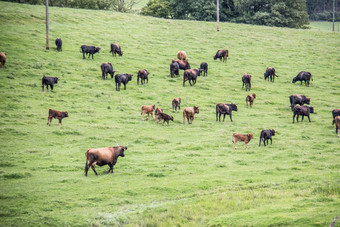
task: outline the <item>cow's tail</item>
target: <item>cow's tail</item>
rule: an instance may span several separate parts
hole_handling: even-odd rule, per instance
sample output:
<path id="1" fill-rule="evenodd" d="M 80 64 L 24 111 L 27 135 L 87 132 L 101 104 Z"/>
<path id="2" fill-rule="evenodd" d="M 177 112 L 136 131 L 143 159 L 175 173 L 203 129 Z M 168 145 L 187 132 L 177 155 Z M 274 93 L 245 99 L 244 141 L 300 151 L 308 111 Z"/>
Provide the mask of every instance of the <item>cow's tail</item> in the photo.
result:
<path id="1" fill-rule="evenodd" d="M 81 54 L 83 52 L 81 46 L 79 50 L 80 52 Z"/>
<path id="2" fill-rule="evenodd" d="M 311 75 L 310 73 L 311 77 L 312 82 L 313 80 L 312 73 Z"/>
<path id="3" fill-rule="evenodd" d="M 235 138 L 233 133 L 232 139 L 232 143 L 236 142 L 235 141 Z"/>

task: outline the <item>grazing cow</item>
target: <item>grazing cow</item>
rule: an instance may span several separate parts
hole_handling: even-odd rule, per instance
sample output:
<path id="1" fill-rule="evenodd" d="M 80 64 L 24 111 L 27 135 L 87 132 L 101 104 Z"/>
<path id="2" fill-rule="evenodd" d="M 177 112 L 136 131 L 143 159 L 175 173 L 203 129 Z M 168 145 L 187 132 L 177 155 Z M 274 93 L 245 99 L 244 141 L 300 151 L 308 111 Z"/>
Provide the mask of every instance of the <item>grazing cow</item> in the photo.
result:
<path id="1" fill-rule="evenodd" d="M 334 120 L 336 127 L 336 134 L 337 132 L 339 139 L 340 137 L 340 116 L 336 116 Z"/>
<path id="2" fill-rule="evenodd" d="M 181 51 L 181 50 L 177 52 L 177 58 L 180 60 L 186 61 L 187 59 L 187 55 L 185 51 Z"/>
<path id="3" fill-rule="evenodd" d="M 250 107 L 252 108 L 255 97 L 256 99 L 256 94 L 255 93 L 251 95 L 248 95 L 246 98 L 246 102 L 248 108 L 248 102 L 250 102 Z"/>
<path id="4" fill-rule="evenodd" d="M 310 113 L 314 113 L 314 109 L 313 107 L 305 106 L 295 106 L 293 109 L 293 124 L 294 122 L 295 117 L 296 115 L 298 116 L 296 118 L 298 123 L 298 119 L 301 114 L 302 118 L 302 123 L 305 115 L 306 116 L 307 116 L 309 120 L 309 122 L 311 122 L 310 117 Z"/>
<path id="5" fill-rule="evenodd" d="M 232 122 L 232 111 L 238 111 L 237 106 L 236 104 L 230 104 L 218 103 L 216 106 L 216 122 L 219 118 L 219 122 L 220 120 L 221 114 L 223 114 L 223 123 L 225 119 L 225 114 L 230 115 L 230 119 Z"/>
<path id="6" fill-rule="evenodd" d="M 126 90 L 126 83 L 127 85 L 128 81 L 131 81 L 132 79 L 133 74 L 132 76 L 132 74 L 128 74 L 124 73 L 126 74 L 117 74 L 115 77 L 116 91 L 120 91 L 120 87 L 122 82 L 124 85 L 124 90 Z"/>
<path id="7" fill-rule="evenodd" d="M 61 38 L 57 38 L 55 41 L 55 45 L 57 46 L 57 51 L 62 51 L 62 42 Z"/>
<path id="8" fill-rule="evenodd" d="M 214 59 L 215 61 L 218 57 L 220 60 L 221 62 L 223 57 L 223 62 L 225 62 L 226 64 L 228 55 L 228 50 L 224 49 L 221 49 L 220 51 L 219 49 L 214 57 Z"/>
<path id="9" fill-rule="evenodd" d="M 163 113 L 163 109 L 157 108 L 155 110 L 155 120 L 157 124 L 161 119 L 160 116 L 160 113 Z"/>
<path id="10" fill-rule="evenodd" d="M 261 146 L 261 141 L 262 139 L 265 147 L 266 145 L 265 141 L 266 142 L 267 140 L 267 146 L 270 138 L 271 142 L 272 145 L 272 136 L 275 136 L 275 130 L 273 129 L 270 130 L 262 130 L 260 135 L 260 139 L 259 146 Z"/>
<path id="11" fill-rule="evenodd" d="M 246 88 L 246 92 L 248 89 L 250 92 L 251 86 L 251 79 L 252 75 L 250 75 L 246 73 L 245 73 L 242 78 L 243 86 L 242 84 L 242 89 L 244 88 L 244 84 Z"/>
<path id="12" fill-rule="evenodd" d="M 338 116 L 340 116 L 340 109 L 334 109 L 332 112 L 333 119 L 332 124 L 333 126 L 335 122 L 335 117 Z"/>
<path id="13" fill-rule="evenodd" d="M 5 68 L 6 58 L 6 53 L 5 52 L 1 52 L 0 55 L 0 59 L 1 67 L 4 68 Z"/>
<path id="14" fill-rule="evenodd" d="M 189 63 L 186 59 L 185 61 L 180 60 L 174 59 L 173 58 L 172 63 L 177 62 L 179 66 L 179 69 L 186 70 L 191 68 Z"/>
<path id="15" fill-rule="evenodd" d="M 103 166 L 104 165 L 109 165 L 110 169 L 107 171 L 107 175 L 109 172 L 113 173 L 113 167 L 117 162 L 117 160 L 119 156 L 124 157 L 124 151 L 128 149 L 127 148 L 126 146 L 118 146 L 116 147 L 96 148 L 92 148 L 87 150 L 85 154 L 86 158 L 85 171 L 85 176 L 87 176 L 88 171 L 90 167 L 91 167 L 95 174 L 98 175 L 95 169 L 95 165 Z"/>
<path id="16" fill-rule="evenodd" d="M 55 110 L 49 109 L 49 112 L 47 125 L 51 126 L 52 117 L 53 118 L 57 118 L 59 121 L 58 125 L 61 124 L 62 126 L 62 119 L 66 117 L 68 117 L 68 112 L 63 112 Z"/>
<path id="17" fill-rule="evenodd" d="M 245 149 L 249 148 L 248 147 L 248 144 L 253 137 L 253 133 L 249 134 L 244 134 L 234 133 L 232 137 L 232 141 L 234 144 L 235 149 L 237 149 L 237 142 L 240 141 L 245 142 Z"/>
<path id="18" fill-rule="evenodd" d="M 174 75 L 179 75 L 179 68 L 180 70 L 178 62 L 174 62 L 170 64 L 170 74 L 173 79 Z"/>
<path id="19" fill-rule="evenodd" d="M 309 87 L 310 79 L 313 81 L 313 80 L 312 76 L 310 72 L 301 71 L 297 76 L 293 78 L 292 83 L 296 83 L 297 81 L 301 81 L 301 85 L 302 85 L 302 81 L 304 81 L 306 86 Z"/>
<path id="20" fill-rule="evenodd" d="M 300 105 L 300 106 L 305 104 L 310 105 L 310 98 L 307 97 L 303 95 L 294 94 L 290 96 L 291 111 L 292 109 L 293 111 L 294 106 L 298 104 Z"/>
<path id="21" fill-rule="evenodd" d="M 79 51 L 83 53 L 83 59 L 85 59 L 85 54 L 89 54 L 88 58 L 90 58 L 91 54 L 92 56 L 92 60 L 93 58 L 93 54 L 97 53 L 98 51 L 98 54 L 101 48 L 99 47 L 84 45 L 83 45 L 79 48 L 81 48 L 81 51 Z"/>
<path id="22" fill-rule="evenodd" d="M 184 108 L 183 113 L 183 124 L 185 124 L 185 118 L 187 118 L 188 124 L 192 124 L 193 120 L 194 120 L 194 116 L 196 113 L 199 114 L 199 107 L 195 106 L 193 107 L 188 107 Z"/>
<path id="23" fill-rule="evenodd" d="M 111 43 L 111 49 L 109 53 L 112 53 L 112 56 L 116 56 L 117 52 L 119 56 L 122 56 L 123 55 L 123 51 L 122 53 L 120 45 L 113 43 Z"/>
<path id="24" fill-rule="evenodd" d="M 159 114 L 159 119 L 162 120 L 163 120 L 163 126 L 165 122 L 166 121 L 169 126 L 169 122 L 170 120 L 173 121 L 173 116 L 171 116 L 162 112 L 160 113 Z"/>
<path id="25" fill-rule="evenodd" d="M 43 76 L 42 79 L 42 91 L 44 91 L 44 86 L 45 84 L 48 91 L 48 84 L 53 92 L 53 88 L 54 84 L 58 83 L 58 77 L 49 77 Z"/>
<path id="26" fill-rule="evenodd" d="M 274 82 L 275 76 L 278 77 L 275 73 L 275 68 L 269 67 L 267 67 L 266 72 L 264 73 L 264 77 L 265 81 L 268 77 L 268 82 L 270 77 L 270 81 L 273 82 Z"/>
<path id="27" fill-rule="evenodd" d="M 149 73 L 146 69 L 142 69 L 138 71 L 137 82 L 137 86 L 139 83 L 139 79 L 141 79 L 141 83 L 143 86 L 143 82 L 145 85 L 145 80 L 146 80 L 148 84 L 148 77 Z"/>
<path id="28" fill-rule="evenodd" d="M 195 84 L 197 80 L 197 76 L 201 76 L 200 75 L 202 71 L 202 69 L 188 69 L 184 71 L 183 78 L 183 87 L 185 86 L 185 82 L 188 80 L 190 84 L 190 86 L 196 85 Z M 191 82 L 192 80 L 192 84 Z"/>
<path id="29" fill-rule="evenodd" d="M 107 79 L 107 74 L 109 73 L 111 75 L 111 79 L 113 79 L 114 73 L 118 71 L 117 70 L 113 70 L 113 67 L 111 63 L 107 62 L 108 63 L 102 63 L 101 66 L 102 73 L 102 77 L 104 80 Z"/>
<path id="30" fill-rule="evenodd" d="M 208 68 L 208 64 L 206 62 L 202 62 L 200 65 L 200 68 L 203 72 L 203 76 L 207 76 Z"/>
<path id="31" fill-rule="evenodd" d="M 146 120 L 150 119 L 149 118 L 149 114 L 151 114 L 153 120 L 153 112 L 155 109 L 155 105 L 144 105 L 143 107 L 142 105 L 141 112 L 143 122 L 144 120 L 144 115 L 147 114 L 148 116 L 148 118 Z"/>
<path id="32" fill-rule="evenodd" d="M 176 112 L 177 114 L 177 106 L 180 111 L 181 98 L 174 98 L 172 101 L 173 112 Z"/>

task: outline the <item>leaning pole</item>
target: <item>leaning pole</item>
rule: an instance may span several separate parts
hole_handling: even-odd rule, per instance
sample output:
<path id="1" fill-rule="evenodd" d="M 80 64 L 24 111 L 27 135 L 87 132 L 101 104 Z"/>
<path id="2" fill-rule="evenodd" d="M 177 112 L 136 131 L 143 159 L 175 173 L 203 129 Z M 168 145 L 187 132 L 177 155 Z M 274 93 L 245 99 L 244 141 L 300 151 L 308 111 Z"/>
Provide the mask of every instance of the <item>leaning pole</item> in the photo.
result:
<path id="1" fill-rule="evenodd" d="M 48 0 L 46 0 L 46 50 L 49 50 L 49 20 L 48 5 Z"/>
<path id="2" fill-rule="evenodd" d="M 217 11 L 217 32 L 219 32 L 219 0 L 216 1 Z"/>

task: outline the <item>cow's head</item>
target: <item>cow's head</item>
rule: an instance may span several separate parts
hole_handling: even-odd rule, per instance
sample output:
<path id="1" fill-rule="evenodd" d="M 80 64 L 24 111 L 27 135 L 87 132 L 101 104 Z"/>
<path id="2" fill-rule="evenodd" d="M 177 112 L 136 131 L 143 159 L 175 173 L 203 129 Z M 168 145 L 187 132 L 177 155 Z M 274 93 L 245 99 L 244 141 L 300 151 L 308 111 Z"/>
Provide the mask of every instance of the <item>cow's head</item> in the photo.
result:
<path id="1" fill-rule="evenodd" d="M 102 49 L 99 47 L 95 47 L 95 52 L 96 52 L 100 53 L 98 52 Z"/>
<path id="2" fill-rule="evenodd" d="M 124 157 L 125 156 L 124 151 L 127 150 L 127 146 L 120 146 L 119 148 L 119 152 L 118 156 Z"/>
<path id="3" fill-rule="evenodd" d="M 237 105 L 233 103 L 232 105 L 231 103 L 232 110 L 234 111 L 238 111 L 237 106 Z"/>
<path id="4" fill-rule="evenodd" d="M 155 105 L 152 105 L 152 109 L 155 110 Z"/>
<path id="5" fill-rule="evenodd" d="M 312 113 L 314 113 L 314 107 L 307 107 L 309 108 L 309 112 Z"/>
<path id="6" fill-rule="evenodd" d="M 292 83 L 296 83 L 297 79 L 297 77 L 294 77 L 292 81 Z"/>
<path id="7" fill-rule="evenodd" d="M 272 136 L 275 136 L 275 130 L 273 129 L 270 130 Z"/>
<path id="8" fill-rule="evenodd" d="M 199 107 L 195 106 L 194 107 L 194 113 L 200 114 L 199 113 Z"/>
<path id="9" fill-rule="evenodd" d="M 56 83 L 58 83 L 58 79 L 60 78 L 56 77 L 54 79 L 55 84 Z"/>
<path id="10" fill-rule="evenodd" d="M 118 55 L 121 56 L 123 55 L 123 52 L 122 51 L 118 51 Z"/>
<path id="11" fill-rule="evenodd" d="M 215 60 L 218 58 L 217 55 L 217 54 L 212 58 Z"/>
<path id="12" fill-rule="evenodd" d="M 132 80 L 132 76 L 134 75 L 131 74 L 127 74 L 128 80 L 128 81 Z"/>
<path id="13" fill-rule="evenodd" d="M 255 93 L 253 94 L 252 95 L 254 99 L 256 98 L 256 94 Z"/>
<path id="14" fill-rule="evenodd" d="M 310 98 L 307 98 L 306 96 L 305 103 L 308 105 L 310 105 Z"/>
<path id="15" fill-rule="evenodd" d="M 62 117 L 65 118 L 63 117 L 68 117 L 68 112 L 66 111 L 67 112 L 62 112 Z"/>
<path id="16" fill-rule="evenodd" d="M 173 121 L 174 117 L 173 119 L 173 116 L 170 116 L 170 120 Z"/>
<path id="17" fill-rule="evenodd" d="M 203 70 L 204 69 L 199 68 L 198 70 L 197 68 L 198 74 L 198 76 L 200 76 Z"/>
<path id="18" fill-rule="evenodd" d="M 185 61 L 186 62 L 186 66 L 185 69 L 191 69 L 189 62 Z"/>
<path id="19" fill-rule="evenodd" d="M 251 134 L 247 134 L 248 139 L 251 140 L 253 137 L 253 133 L 249 133 Z"/>

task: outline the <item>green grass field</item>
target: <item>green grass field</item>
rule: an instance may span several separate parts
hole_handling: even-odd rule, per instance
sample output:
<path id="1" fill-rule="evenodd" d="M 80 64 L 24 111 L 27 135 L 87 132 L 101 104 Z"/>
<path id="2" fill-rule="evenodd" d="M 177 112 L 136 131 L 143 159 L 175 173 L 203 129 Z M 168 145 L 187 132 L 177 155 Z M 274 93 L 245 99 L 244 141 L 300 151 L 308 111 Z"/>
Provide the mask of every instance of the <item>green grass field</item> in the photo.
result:
<path id="1" fill-rule="evenodd" d="M 311 29 L 317 31 L 327 31 L 332 32 L 332 22 L 318 21 L 312 21 L 309 26 L 310 26 Z M 335 22 L 334 28 L 335 32 L 340 32 L 340 22 Z"/>
<path id="2" fill-rule="evenodd" d="M 50 8 L 50 51 L 45 50 L 45 7 L 0 2 L 0 50 L 7 53 L 6 69 L 0 69 L 0 142 L 2 146 L 0 165 L 0 207 L 1 226 L 246 226 L 328 226 L 340 212 L 340 141 L 332 124 L 331 110 L 340 108 L 340 57 L 340 34 L 321 31 L 292 29 L 222 23 L 217 33 L 215 23 L 159 19 L 110 12 L 59 8 Z M 113 174 L 106 175 L 109 166 L 97 167 L 98 177 L 90 169 L 88 177 L 84 177 L 85 151 L 90 148 L 113 146 L 117 144 L 130 144 L 124 158 L 119 158 Z M 209 65 L 208 78 L 199 77 L 196 86 L 182 86 L 182 77 L 169 78 L 169 63 L 180 49 L 187 51 L 192 68 L 196 68 L 205 60 Z M 292 124 L 292 113 L 289 106 L 289 96 L 294 93 L 309 96 L 316 113 L 311 115 L 311 120 Z M 113 79 L 101 80 L 100 64 L 109 61 L 119 72 L 135 74 L 125 90 L 116 93 Z M 168 127 L 151 121 L 141 121 L 140 106 L 154 104 L 175 117 Z M 182 108 L 196 105 L 201 108 L 192 125 L 182 124 L 182 112 L 172 113 L 171 102 L 174 97 L 182 97 Z M 233 123 L 227 115 L 225 123 L 215 121 L 215 105 L 220 102 L 238 104 L 238 112 L 233 112 Z M 235 133 L 255 133 L 249 150 L 245 150 L 241 142 L 235 151 L 230 137 Z M 54 118 L 51 128 L 46 125 L 49 108 L 68 112 L 70 117 L 63 119 L 63 126 L 58 126 Z M 92 59 L 83 60 L 78 48 L 83 44 L 100 46 L 103 50 Z M 276 129 L 272 145 L 257 147 L 261 129 Z M 302 70 L 310 71 L 314 79 L 309 88 L 291 81 Z M 43 75 L 60 77 L 53 91 L 41 92 L 41 79 Z M 149 84 L 136 86 L 136 72 L 143 67 L 149 70 Z M 267 66 L 275 67 L 279 76 L 274 83 L 264 81 L 263 74 Z M 242 89 L 241 76 L 246 72 L 253 74 L 252 89 L 249 93 Z M 213 60 L 216 51 L 223 48 L 229 49 L 228 64 Z M 113 58 L 109 53 L 111 42 L 120 43 L 124 56 Z M 252 109 L 246 107 L 245 96 L 255 92 L 257 96 Z M 59 36 L 63 41 L 63 52 L 57 52 L 53 42 Z"/>

